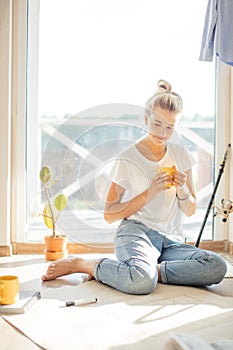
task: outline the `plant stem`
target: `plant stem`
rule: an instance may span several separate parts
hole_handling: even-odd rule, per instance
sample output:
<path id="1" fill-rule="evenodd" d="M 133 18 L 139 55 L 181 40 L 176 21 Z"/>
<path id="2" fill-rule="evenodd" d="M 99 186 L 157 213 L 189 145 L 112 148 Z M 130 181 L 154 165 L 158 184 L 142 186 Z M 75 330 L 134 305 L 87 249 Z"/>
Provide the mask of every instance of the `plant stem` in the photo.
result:
<path id="1" fill-rule="evenodd" d="M 52 222 L 53 226 L 52 230 L 53 232 L 52 236 L 55 237 L 56 233 L 55 235 L 55 220 L 52 208 L 51 203 L 49 196 L 48 188 L 46 187 L 46 183 L 44 187 L 48 203 L 50 209 Z"/>

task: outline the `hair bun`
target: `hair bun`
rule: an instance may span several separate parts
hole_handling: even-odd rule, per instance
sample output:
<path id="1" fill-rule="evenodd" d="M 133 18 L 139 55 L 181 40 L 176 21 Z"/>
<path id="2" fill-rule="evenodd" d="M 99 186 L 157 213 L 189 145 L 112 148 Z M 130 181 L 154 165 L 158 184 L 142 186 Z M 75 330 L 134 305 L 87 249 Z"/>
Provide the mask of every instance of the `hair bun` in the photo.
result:
<path id="1" fill-rule="evenodd" d="M 150 115 L 153 109 L 158 107 L 164 110 L 166 110 L 172 112 L 180 113 L 182 111 L 183 107 L 183 103 L 182 99 L 180 95 L 172 91 L 172 88 L 170 83 L 165 80 L 160 80 L 158 81 L 157 86 L 157 92 L 146 102 L 147 114 Z"/>
<path id="2" fill-rule="evenodd" d="M 158 88 L 158 92 L 162 93 L 163 92 L 171 92 L 171 90 L 172 88 L 170 83 L 164 80 L 159 80 L 157 84 Z"/>

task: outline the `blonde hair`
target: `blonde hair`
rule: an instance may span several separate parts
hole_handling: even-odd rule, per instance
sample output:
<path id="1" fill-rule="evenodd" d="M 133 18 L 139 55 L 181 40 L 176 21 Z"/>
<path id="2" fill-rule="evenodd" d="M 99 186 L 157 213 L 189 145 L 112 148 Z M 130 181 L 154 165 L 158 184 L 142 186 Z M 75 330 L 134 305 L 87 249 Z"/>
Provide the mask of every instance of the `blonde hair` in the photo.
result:
<path id="1" fill-rule="evenodd" d="M 171 112 L 175 112 L 179 113 L 182 111 L 183 107 L 183 102 L 181 96 L 176 93 L 172 91 L 172 88 L 170 83 L 164 80 L 159 80 L 157 84 L 157 92 L 147 101 L 146 105 L 147 113 L 151 113 L 152 109 L 156 107 L 160 107 L 160 108 Z"/>

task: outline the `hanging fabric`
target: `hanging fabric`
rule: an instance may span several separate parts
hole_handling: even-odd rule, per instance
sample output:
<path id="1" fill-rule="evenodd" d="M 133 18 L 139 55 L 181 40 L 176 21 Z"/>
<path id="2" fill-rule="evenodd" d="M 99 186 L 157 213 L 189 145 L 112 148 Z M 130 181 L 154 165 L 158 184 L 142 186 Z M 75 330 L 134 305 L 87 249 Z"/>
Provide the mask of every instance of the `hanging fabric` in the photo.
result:
<path id="1" fill-rule="evenodd" d="M 220 60 L 227 64 L 233 66 L 233 0 L 208 0 L 208 2 L 205 19 L 204 28 L 202 36 L 201 49 L 199 60 L 202 61 L 212 61 L 214 52 Z"/>

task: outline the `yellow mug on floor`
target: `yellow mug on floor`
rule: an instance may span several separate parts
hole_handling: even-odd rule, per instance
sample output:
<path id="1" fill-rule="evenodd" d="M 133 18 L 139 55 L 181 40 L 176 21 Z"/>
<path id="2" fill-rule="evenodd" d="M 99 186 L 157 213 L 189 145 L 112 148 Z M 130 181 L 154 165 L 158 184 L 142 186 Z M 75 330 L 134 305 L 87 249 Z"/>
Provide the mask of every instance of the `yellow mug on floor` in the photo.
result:
<path id="1" fill-rule="evenodd" d="M 19 298 L 19 281 L 17 276 L 8 275 L 6 276 L 0 276 L 0 304 L 4 304 L 5 305 L 10 304 L 14 304 L 18 302 Z"/>
<path id="2" fill-rule="evenodd" d="M 166 173 L 173 177 L 176 170 L 176 168 L 174 164 L 173 166 L 169 166 L 163 167 L 160 168 L 160 172 Z M 171 183 L 166 183 L 165 187 L 166 186 L 167 187 L 171 187 L 173 186 L 173 182 L 169 182 Z"/>

